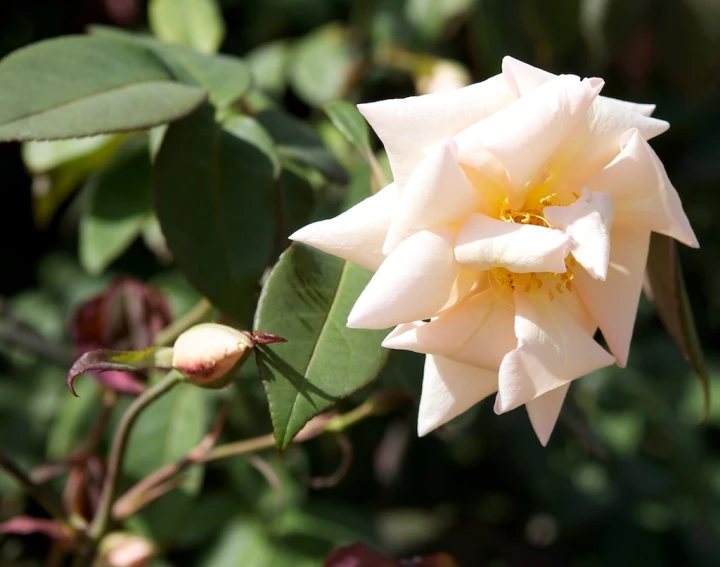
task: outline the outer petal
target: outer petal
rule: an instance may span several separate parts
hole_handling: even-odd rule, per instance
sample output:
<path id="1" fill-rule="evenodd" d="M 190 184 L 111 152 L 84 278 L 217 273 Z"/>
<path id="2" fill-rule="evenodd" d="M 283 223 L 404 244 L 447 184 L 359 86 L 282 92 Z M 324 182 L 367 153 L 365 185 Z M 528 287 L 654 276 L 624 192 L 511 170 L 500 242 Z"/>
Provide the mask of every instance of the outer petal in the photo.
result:
<path id="1" fill-rule="evenodd" d="M 607 192 L 592 192 L 585 189 L 582 196 L 568 207 L 550 206 L 544 208 L 543 215 L 550 223 L 553 228 L 564 230 L 571 239 L 570 250 L 578 262 L 596 279 L 606 280 L 610 251 L 610 229 L 614 214 L 614 195 Z"/>
<path id="2" fill-rule="evenodd" d="M 470 217 L 459 232 L 455 249 L 455 257 L 460 264 L 479 270 L 485 270 L 500 266 L 517 273 L 542 272 L 552 272 L 561 273 L 566 271 L 564 260 L 568 253 L 570 244 L 569 237 L 560 231 L 538 226 L 506 222 L 476 213 Z"/>
<path id="3" fill-rule="evenodd" d="M 516 98 L 508 88 L 502 76 L 498 75 L 485 81 L 461 89 L 402 99 L 393 99 L 357 106 L 383 142 L 388 155 L 396 184 L 402 189 L 423 156 L 423 149 L 457 133 L 513 102 Z"/>
<path id="4" fill-rule="evenodd" d="M 426 359 L 418 419 L 418 435 L 423 436 L 457 416 L 497 390 L 497 372 L 487 370 L 460 363 L 438 356 L 428 355 Z"/>
<path id="5" fill-rule="evenodd" d="M 461 220 L 477 208 L 479 200 L 478 194 L 470 183 L 457 162 L 457 148 L 453 138 L 449 138 L 428 152 L 428 155 L 419 163 L 409 180 L 401 196 L 396 215 L 392 221 L 383 250 L 385 254 L 391 253 L 401 241 L 416 232 Z"/>
<path id="6" fill-rule="evenodd" d="M 502 73 L 507 82 L 509 87 L 515 95 L 519 97 L 528 94 L 540 86 L 556 77 L 555 75 L 509 56 L 505 56 L 502 61 Z"/>
<path id="7" fill-rule="evenodd" d="M 559 147 L 548 164 L 548 168 L 558 179 L 565 183 L 583 182 L 586 178 L 598 171 L 613 160 L 617 154 L 624 132 L 636 127 L 643 139 L 648 140 L 666 131 L 670 125 L 666 122 L 636 112 L 635 106 L 612 98 L 598 97 L 593 104 L 586 118 L 577 124 Z"/>
<path id="8" fill-rule="evenodd" d="M 583 119 L 603 85 L 602 79 L 588 79 L 581 81 L 576 76 L 561 76 L 551 80 L 519 99 L 513 104 L 462 132 L 457 137 L 460 161 L 483 171 L 489 176 L 495 175 L 493 171 L 485 168 L 486 158 L 482 157 L 482 163 L 478 163 L 477 156 L 483 156 L 483 150 L 488 151 L 504 165 L 509 183 L 509 203 L 512 209 L 520 209 L 530 188 L 543 178 L 545 164 L 562 141 L 579 121 Z"/>
<path id="9" fill-rule="evenodd" d="M 442 356 L 464 363 L 496 371 L 506 353 L 516 348 L 517 344 L 513 326 L 514 311 L 510 296 L 500 299 L 493 290 L 488 289 L 469 298 L 426 324 L 413 324 L 400 327 L 392 332 L 383 343 L 384 347 Z"/>
<path id="10" fill-rule="evenodd" d="M 679 196 L 670 181 L 662 164 L 653 150 L 636 129 L 627 132 L 623 138 L 620 154 L 607 166 L 586 182 L 591 189 L 612 192 L 616 197 L 617 223 L 640 227 L 672 237 L 691 247 L 699 247 L 698 242 L 683 209 Z"/>
<path id="11" fill-rule="evenodd" d="M 526 407 L 531 423 L 536 434 L 542 445 L 546 446 L 554 428 L 560 413 L 566 395 L 569 388 L 569 383 L 548 392 L 526 403 Z"/>
<path id="12" fill-rule="evenodd" d="M 299 241 L 328 253 L 358 264 L 371 270 L 375 271 L 385 259 L 382 248 L 398 197 L 398 192 L 394 184 L 390 184 L 376 194 L 364 200 L 347 211 L 334 218 L 313 223 L 300 229 L 290 236 L 291 240 Z"/>
<path id="13" fill-rule="evenodd" d="M 499 371 L 499 389 L 495 407 L 496 413 L 503 413 L 513 409 L 590 372 L 613 363 L 615 359 L 595 341 L 559 302 L 551 302 L 545 297 L 535 298 L 526 293 L 515 291 L 516 314 L 515 319 L 515 333 L 518 338 L 518 347 L 504 358 Z"/>
<path id="14" fill-rule="evenodd" d="M 419 232 L 402 242 L 380 267 L 358 299 L 348 318 L 348 326 L 353 328 L 383 329 L 403 323 L 432 318 L 445 305 L 453 292 L 454 284 L 461 268 L 453 258 L 454 231 L 447 229 Z"/>
<path id="15" fill-rule="evenodd" d="M 649 231 L 615 224 L 611 232 L 612 245 L 607 281 L 601 282 L 578 270 L 573 281 L 574 287 L 585 306 L 599 326 L 602 333 L 616 359 L 617 366 L 626 366 L 641 290 L 643 284 L 649 246 L 650 235 Z"/>
<path id="16" fill-rule="evenodd" d="M 556 77 L 556 75 L 543 70 L 508 56 L 503 58 L 502 67 L 503 75 L 508 83 L 509 88 L 519 97 L 525 95 L 550 80 Z M 644 116 L 651 116 L 657 106 L 650 104 L 643 104 L 620 100 L 601 96 L 600 99 L 607 99 L 624 106 L 628 109 Z"/>

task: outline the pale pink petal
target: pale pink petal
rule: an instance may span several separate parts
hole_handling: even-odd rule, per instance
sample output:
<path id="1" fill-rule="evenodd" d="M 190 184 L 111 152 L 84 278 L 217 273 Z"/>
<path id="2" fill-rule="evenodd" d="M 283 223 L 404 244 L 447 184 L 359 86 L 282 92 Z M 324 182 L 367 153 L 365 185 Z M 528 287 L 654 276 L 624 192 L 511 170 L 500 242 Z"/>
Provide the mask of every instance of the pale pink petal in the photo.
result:
<path id="1" fill-rule="evenodd" d="M 514 333 L 514 311 L 510 295 L 506 298 L 498 297 L 493 290 L 488 289 L 465 300 L 428 323 L 406 325 L 396 328 L 382 343 L 384 347 L 442 356 L 464 363 L 493 370 L 497 370 L 505 354 L 517 347 L 517 340 Z"/>
<path id="2" fill-rule="evenodd" d="M 533 428 L 541 444 L 546 447 L 560 413 L 560 412 L 570 384 L 566 384 L 550 391 L 526 403 L 526 409 Z"/>
<path id="3" fill-rule="evenodd" d="M 685 213 L 676 190 L 671 183 L 661 162 L 655 153 L 638 131 L 633 129 L 627 132 L 623 138 L 621 152 L 611 163 L 586 182 L 591 189 L 613 193 L 616 197 L 616 223 L 640 227 L 672 237 L 691 247 L 700 246 Z"/>
<path id="4" fill-rule="evenodd" d="M 640 114 L 644 116 L 649 117 L 653 114 L 656 109 L 656 105 L 654 104 L 636 103 L 613 98 L 609 97 L 600 97 L 602 98 L 606 98 L 614 103 L 618 103 L 625 106 L 625 107 L 633 112 Z"/>
<path id="5" fill-rule="evenodd" d="M 428 355 L 426 359 L 418 419 L 418 435 L 423 436 L 457 416 L 497 390 L 497 372 L 491 371 L 460 363 L 438 356 Z"/>
<path id="6" fill-rule="evenodd" d="M 430 150 L 426 156 L 417 166 L 401 195 L 397 211 L 391 223 L 383 250 L 385 254 L 391 253 L 402 240 L 419 231 L 436 227 L 463 219 L 478 207 L 479 196 L 464 174 L 457 161 L 457 148 L 452 138 L 448 139 Z"/>
<path id="7" fill-rule="evenodd" d="M 502 110 L 470 127 L 456 136 L 460 161 L 482 171 L 492 179 L 494 171 L 487 168 L 485 153 L 489 152 L 501 162 L 507 174 L 509 206 L 514 209 L 522 209 L 527 193 L 535 184 L 542 181 L 546 163 L 563 140 L 578 122 L 585 119 L 587 112 L 603 85 L 602 79 L 587 79 L 582 81 L 576 76 L 560 76 L 547 82 Z M 478 163 L 478 156 L 482 156 L 482 163 Z"/>
<path id="8" fill-rule="evenodd" d="M 619 151 L 623 134 L 631 128 L 637 128 L 643 139 L 648 140 L 666 131 L 669 126 L 667 122 L 650 117 L 635 111 L 633 107 L 623 101 L 599 96 L 593 104 L 585 119 L 576 124 L 572 131 L 558 148 L 548 165 L 548 170 L 564 183 L 569 184 L 581 182 L 601 169 L 616 157 Z"/>
<path id="9" fill-rule="evenodd" d="M 387 152 L 396 184 L 402 189 L 405 185 L 417 164 L 422 160 L 424 149 L 438 143 L 445 138 L 454 136 L 462 130 L 513 102 L 516 97 L 508 88 L 502 76 L 497 75 L 487 80 L 461 89 L 401 99 L 394 99 L 358 105 L 359 111 L 364 115 L 383 143 Z"/>
<path id="10" fill-rule="evenodd" d="M 556 77 L 555 75 L 509 56 L 505 56 L 502 61 L 502 73 L 513 93 L 518 97 L 526 95 L 540 86 Z"/>
<path id="11" fill-rule="evenodd" d="M 348 318 L 348 326 L 352 328 L 382 329 L 409 322 L 431 318 L 448 302 L 460 269 L 453 256 L 454 232 L 448 229 L 437 229 L 417 233 L 403 241 L 381 265 L 356 302 Z"/>
<path id="12" fill-rule="evenodd" d="M 394 184 L 390 184 L 376 194 L 362 201 L 347 211 L 334 218 L 313 223 L 300 229 L 288 238 L 303 243 L 375 271 L 385 259 L 382 248 L 398 198 L 398 192 Z"/>
<path id="13" fill-rule="evenodd" d="M 615 358 L 618 366 L 622 367 L 626 366 L 647 260 L 650 235 L 649 231 L 616 224 L 611 231 L 612 246 L 607 279 L 604 283 L 577 269 L 573 282 L 573 286 L 593 318 L 597 323 Z"/>
<path id="14" fill-rule="evenodd" d="M 553 228 L 563 230 L 570 238 L 570 250 L 577 261 L 594 277 L 601 280 L 606 280 L 610 249 L 610 229 L 614 214 L 614 203 L 615 199 L 613 193 L 590 191 L 584 188 L 582 196 L 569 206 L 549 206 L 544 208 L 543 215 Z"/>
<path id="15" fill-rule="evenodd" d="M 543 272 L 565 273 L 565 258 L 568 253 L 570 241 L 568 236 L 560 231 L 534 225 L 506 222 L 476 213 L 468 219 L 459 232 L 455 249 L 455 257 L 460 264 L 479 270 L 486 270 L 501 266 L 515 273 Z"/>
<path id="16" fill-rule="evenodd" d="M 515 324 L 515 333 L 518 339 L 518 347 L 506 355 L 499 369 L 499 389 L 495 407 L 496 414 L 507 412 L 575 379 L 614 362 L 614 358 L 597 343 L 559 302 L 549 300 L 547 296 L 535 297 L 517 290 L 514 294 L 516 307 Z"/>

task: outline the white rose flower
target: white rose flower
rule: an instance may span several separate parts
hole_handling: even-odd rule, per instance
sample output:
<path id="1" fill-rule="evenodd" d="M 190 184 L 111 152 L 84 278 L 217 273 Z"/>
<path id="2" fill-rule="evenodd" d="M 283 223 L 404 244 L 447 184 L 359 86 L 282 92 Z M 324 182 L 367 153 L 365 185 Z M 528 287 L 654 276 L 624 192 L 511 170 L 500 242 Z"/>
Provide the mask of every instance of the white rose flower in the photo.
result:
<path id="1" fill-rule="evenodd" d="M 553 75 L 506 56 L 502 74 L 458 90 L 358 106 L 385 145 L 395 182 L 338 217 L 306 226 L 291 238 L 376 271 L 347 320 L 350 327 L 374 329 L 394 327 L 383 346 L 427 353 L 418 425 L 419 435 L 425 435 L 496 391 L 495 412 L 502 413 L 524 405 L 541 443 L 547 444 L 571 381 L 610 363 L 625 367 L 643 281 L 651 231 L 666 234 L 693 248 L 699 246 L 676 192 L 647 140 L 667 130 L 668 123 L 649 117 L 655 108 L 599 96 L 603 80 Z M 607 352 L 592 338 L 599 327 L 613 354 Z"/>

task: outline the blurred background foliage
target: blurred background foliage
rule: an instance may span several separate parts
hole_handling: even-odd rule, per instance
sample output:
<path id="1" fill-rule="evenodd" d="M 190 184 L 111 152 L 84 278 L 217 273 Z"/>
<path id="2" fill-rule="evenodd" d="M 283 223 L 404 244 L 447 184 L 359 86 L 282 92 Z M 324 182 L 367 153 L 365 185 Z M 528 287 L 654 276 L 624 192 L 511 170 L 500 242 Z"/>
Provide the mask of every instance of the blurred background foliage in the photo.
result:
<path id="1" fill-rule="evenodd" d="M 346 185 L 343 171 L 322 175 L 293 161 L 292 142 L 278 149 L 289 224 L 288 230 L 333 213 L 370 183 L 368 168 L 322 112 L 324 104 L 342 97 L 355 103 L 404 96 L 485 78 L 500 71 L 501 58 L 508 54 L 551 71 L 605 78 L 604 95 L 658 105 L 655 115 L 672 123 L 670 131 L 652 142 L 683 200 L 702 247 L 698 251 L 680 250 L 690 297 L 710 369 L 713 394 L 710 416 L 701 425 L 702 392 L 685 359 L 663 330 L 651 305 L 642 302 L 628 369 L 605 369 L 575 383 L 548 448 L 540 447 L 522 410 L 496 417 L 488 400 L 427 438 L 416 439 L 414 404 L 362 423 L 347 432 L 354 460 L 340 482 L 316 480 L 332 474 L 348 450 L 326 435 L 282 453 L 262 452 L 260 464 L 239 457 L 213 464 L 130 520 L 127 528 L 149 536 L 166 554 L 156 565 L 230 567 L 319 565 L 333 547 L 360 540 L 397 558 L 446 551 L 462 566 L 718 565 L 720 558 L 720 255 L 720 117 L 720 4 L 719 0 L 221 0 L 218 13 L 192 12 L 205 2 L 170 0 L 154 2 L 151 11 L 141 0 L 4 0 L 0 5 L 0 56 L 39 39 L 83 31 L 92 23 L 143 31 L 206 52 L 220 51 L 244 57 L 251 66 L 254 88 L 243 100 L 248 111 L 281 108 L 311 125 L 351 176 Z M 72 310 L 123 274 L 148 282 L 166 294 L 174 317 L 186 312 L 201 297 L 174 266 L 153 213 L 148 163 L 123 136 L 115 135 L 67 145 L 0 145 L 4 213 L 0 229 L 0 449 L 39 477 L 53 478 L 51 463 L 65 463 L 50 485 L 59 491 L 99 406 L 95 382 L 79 382 L 80 400 L 69 397 L 63 379 L 73 353 L 68 321 Z M 230 400 L 226 440 L 247 438 L 271 431 L 267 407 L 255 369 L 246 364 L 240 381 L 222 395 L 184 388 L 167 397 L 142 420 L 134 433 L 125 473 L 136 480 L 187 453 L 209 429 L 220 398 Z M 363 399 L 374 389 L 401 388 L 417 399 L 423 358 L 394 352 L 379 379 L 347 404 Z M 0 536 L 0 565 L 39 565 L 53 553 L 45 536 Z M 4 474 L 0 473 L 0 521 L 21 513 L 43 514 Z M 174 21 L 178 13 L 191 13 L 186 21 Z"/>

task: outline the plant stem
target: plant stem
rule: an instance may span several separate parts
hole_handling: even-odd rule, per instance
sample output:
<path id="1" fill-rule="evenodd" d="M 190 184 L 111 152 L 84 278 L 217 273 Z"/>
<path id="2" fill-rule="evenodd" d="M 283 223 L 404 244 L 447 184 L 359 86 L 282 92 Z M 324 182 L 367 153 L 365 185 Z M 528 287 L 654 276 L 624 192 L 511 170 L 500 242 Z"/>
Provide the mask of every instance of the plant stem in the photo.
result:
<path id="1" fill-rule="evenodd" d="M 126 411 L 122 418 L 114 437 L 109 460 L 107 474 L 104 481 L 97 511 L 90 527 L 89 535 L 93 541 L 98 542 L 105 533 L 109 522 L 113 499 L 116 491 L 126 447 L 134 423 L 143 410 L 160 397 L 181 382 L 184 378 L 178 371 L 171 371 L 159 381 L 136 398 Z"/>
<path id="2" fill-rule="evenodd" d="M 275 447 L 275 442 L 274 435 L 271 433 L 262 436 L 232 443 L 221 445 L 208 452 L 199 462 L 209 462 L 233 456 L 242 455 L 260 450 Z"/>
<path id="3" fill-rule="evenodd" d="M 58 519 L 65 521 L 66 517 L 61 505 L 55 498 L 54 495 L 41 486 L 36 484 L 8 457 L 0 452 L 0 468 L 4 469 L 11 476 L 16 479 L 31 496 L 52 516 Z"/>
<path id="4" fill-rule="evenodd" d="M 211 303 L 204 297 L 199 302 L 188 311 L 165 328 L 159 332 L 154 341 L 154 346 L 170 346 L 180 334 L 195 324 L 200 322 L 206 318 L 213 308 Z"/>

